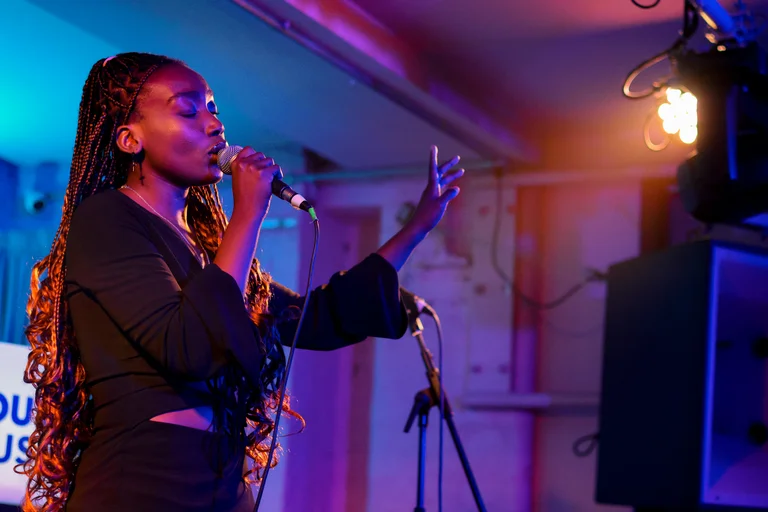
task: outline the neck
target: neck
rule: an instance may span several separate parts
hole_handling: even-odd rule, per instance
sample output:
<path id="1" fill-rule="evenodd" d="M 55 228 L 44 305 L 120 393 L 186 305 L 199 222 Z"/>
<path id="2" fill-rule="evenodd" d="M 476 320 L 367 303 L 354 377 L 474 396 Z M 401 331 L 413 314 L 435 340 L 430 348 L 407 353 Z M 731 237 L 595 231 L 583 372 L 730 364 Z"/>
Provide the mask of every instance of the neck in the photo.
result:
<path id="1" fill-rule="evenodd" d="M 185 187 L 180 187 L 171 183 L 155 174 L 144 169 L 143 186 L 137 173 L 130 173 L 126 185 L 135 191 L 159 213 L 168 220 L 183 228 L 187 228 L 186 215 L 186 205 L 189 189 Z"/>

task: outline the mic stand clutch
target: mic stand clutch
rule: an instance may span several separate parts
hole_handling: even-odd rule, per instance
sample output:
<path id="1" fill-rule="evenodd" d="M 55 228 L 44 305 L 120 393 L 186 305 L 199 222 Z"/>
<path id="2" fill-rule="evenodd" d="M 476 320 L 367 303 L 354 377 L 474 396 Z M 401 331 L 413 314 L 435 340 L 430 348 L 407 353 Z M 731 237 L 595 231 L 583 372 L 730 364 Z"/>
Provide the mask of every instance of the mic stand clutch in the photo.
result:
<path id="1" fill-rule="evenodd" d="M 415 419 L 418 415 L 419 438 L 417 502 L 414 512 L 425 512 L 424 503 L 425 470 L 426 454 L 426 432 L 429 412 L 432 407 L 439 407 L 441 385 L 439 377 L 439 371 L 436 367 L 431 353 L 427 348 L 422 335 L 423 325 L 419 317 L 419 310 L 413 294 L 401 289 L 408 316 L 411 333 L 418 342 L 422 359 L 425 365 L 429 387 L 416 393 L 413 406 L 410 412 L 404 431 L 409 432 Z M 453 419 L 453 413 L 447 396 L 443 388 L 443 400 L 444 420 L 447 425 L 479 512 L 487 512 Z M 430 315 L 436 315 L 435 311 L 430 311 Z"/>

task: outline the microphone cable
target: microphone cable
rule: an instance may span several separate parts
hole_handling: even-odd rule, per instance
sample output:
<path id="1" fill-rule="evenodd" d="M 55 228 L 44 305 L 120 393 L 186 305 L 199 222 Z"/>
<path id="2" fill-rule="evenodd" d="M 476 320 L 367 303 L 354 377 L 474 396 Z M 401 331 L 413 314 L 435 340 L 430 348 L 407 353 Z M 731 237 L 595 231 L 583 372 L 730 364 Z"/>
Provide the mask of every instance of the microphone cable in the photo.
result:
<path id="1" fill-rule="evenodd" d="M 435 310 L 429 304 L 423 301 L 423 309 L 427 315 L 431 317 L 436 327 L 438 344 L 438 356 L 437 369 L 439 390 L 438 397 L 439 421 L 438 462 L 438 512 L 442 512 L 443 508 L 443 491 L 444 469 L 444 440 L 445 406 L 445 396 L 443 384 L 443 330 L 441 322 Z"/>
<path id="2" fill-rule="evenodd" d="M 264 473 L 259 486 L 259 490 L 253 510 L 253 512 L 257 512 L 263 495 L 277 442 L 278 434 L 278 429 L 285 397 L 286 388 L 296 346 L 309 302 L 316 259 L 319 242 L 319 221 L 315 213 L 314 208 L 310 208 L 308 212 L 311 216 L 314 229 L 314 240 L 313 247 L 307 279 L 305 291 L 305 299 L 290 349 L 283 378 L 280 387 L 278 405 L 276 412 L 272 440 Z"/>
<path id="3" fill-rule="evenodd" d="M 429 306 L 431 315 L 435 324 L 437 330 L 438 346 L 438 377 L 440 389 L 439 392 L 439 412 L 440 426 L 439 430 L 438 469 L 438 512 L 442 512 L 443 508 L 443 486 L 444 464 L 444 408 L 445 404 L 443 382 L 443 332 L 442 325 L 435 311 Z"/>

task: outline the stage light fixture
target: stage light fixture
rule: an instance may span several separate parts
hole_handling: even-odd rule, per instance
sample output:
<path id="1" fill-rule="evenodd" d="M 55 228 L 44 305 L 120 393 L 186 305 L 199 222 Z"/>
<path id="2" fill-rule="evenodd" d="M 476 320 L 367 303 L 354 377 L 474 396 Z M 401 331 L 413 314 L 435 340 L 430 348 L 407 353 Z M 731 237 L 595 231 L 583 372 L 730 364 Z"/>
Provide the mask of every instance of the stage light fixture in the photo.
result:
<path id="1" fill-rule="evenodd" d="M 651 150 L 660 151 L 667 147 L 675 134 L 683 144 L 695 145 L 695 152 L 678 167 L 678 186 L 684 206 L 695 218 L 707 223 L 726 223 L 743 224 L 751 218 L 768 210 L 768 59 L 764 51 L 755 41 L 757 34 L 765 27 L 740 3 L 732 16 L 715 0 L 686 0 L 681 35 L 669 49 L 644 61 L 629 73 L 623 85 L 624 95 L 629 99 L 659 98 L 645 122 L 645 142 Z M 669 60 L 673 72 L 643 91 L 632 91 L 632 83 L 641 73 L 664 60 Z M 713 44 L 708 51 L 692 51 L 688 44 L 697 30 L 699 18 L 703 19 L 711 30 L 708 39 Z M 661 143 L 653 142 L 650 128 L 658 123 L 662 127 L 665 137 Z"/>
<path id="2" fill-rule="evenodd" d="M 724 51 L 714 48 L 706 52 L 684 52 L 672 58 L 676 77 L 697 97 L 698 136 L 695 142 L 695 152 L 679 166 L 677 175 L 680 195 L 686 210 L 702 222 L 742 224 L 750 218 L 768 210 L 768 59 L 763 49 L 755 42 L 742 46 L 729 48 Z"/>

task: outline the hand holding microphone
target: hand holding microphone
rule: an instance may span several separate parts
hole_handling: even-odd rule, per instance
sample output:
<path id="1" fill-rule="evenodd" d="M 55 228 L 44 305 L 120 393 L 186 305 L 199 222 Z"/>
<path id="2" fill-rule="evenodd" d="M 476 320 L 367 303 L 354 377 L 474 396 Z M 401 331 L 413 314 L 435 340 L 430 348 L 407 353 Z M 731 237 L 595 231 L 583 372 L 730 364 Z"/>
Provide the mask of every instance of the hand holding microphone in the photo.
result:
<path id="1" fill-rule="evenodd" d="M 297 193 L 282 181 L 283 175 L 281 168 L 270 158 L 250 147 L 243 148 L 235 145 L 226 147 L 218 152 L 218 165 L 224 174 L 233 175 L 233 191 L 235 207 L 239 205 L 255 209 L 253 213 L 264 218 L 269 208 L 271 195 L 275 195 L 287 201 L 294 207 L 311 213 L 312 207 L 303 196 Z"/>

